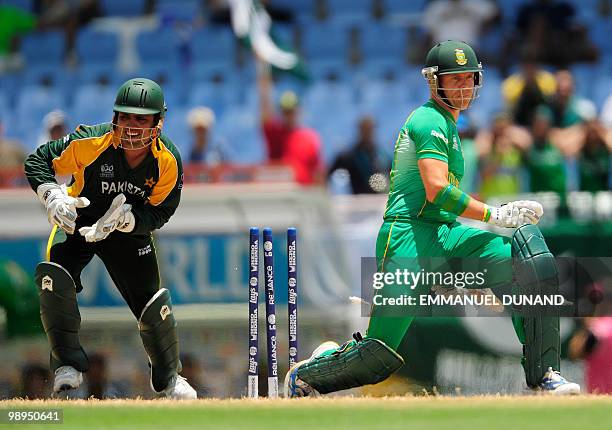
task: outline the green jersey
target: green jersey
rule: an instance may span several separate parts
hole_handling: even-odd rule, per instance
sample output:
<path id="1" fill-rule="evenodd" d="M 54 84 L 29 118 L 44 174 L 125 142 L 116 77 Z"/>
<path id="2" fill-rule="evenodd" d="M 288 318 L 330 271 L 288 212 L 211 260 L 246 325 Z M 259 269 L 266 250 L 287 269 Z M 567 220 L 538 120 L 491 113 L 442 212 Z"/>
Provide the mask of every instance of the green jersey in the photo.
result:
<path id="1" fill-rule="evenodd" d="M 86 208 L 78 209 L 77 228 L 95 223 L 108 209 L 113 199 L 120 193 L 124 193 L 136 219 L 136 226 L 131 234 L 138 235 L 146 235 L 165 224 L 174 213 L 180 201 L 183 177 L 181 160 L 178 150 L 166 136 L 162 135 L 151 143 L 150 151 L 142 162 L 134 168 L 130 168 L 121 148 L 113 141 L 113 133 L 111 123 L 91 126 L 80 125 L 76 130 L 63 138 L 43 144 L 25 160 L 25 174 L 32 188 L 35 192 L 42 183 L 56 182 L 55 175 L 71 175 L 72 179 L 67 193 L 74 197 L 80 196 L 87 197 L 91 203 Z"/>
<path id="2" fill-rule="evenodd" d="M 457 216 L 432 203 L 427 201 L 424 186 L 417 163 L 419 159 L 431 158 L 443 161 L 448 164 L 448 177 L 449 183 L 458 186 L 464 173 L 464 161 L 459 137 L 455 121 L 452 115 L 431 99 L 429 101 L 411 113 L 399 133 L 395 146 L 393 163 L 390 178 L 390 188 L 385 215 L 385 220 L 404 219 L 422 219 L 437 222 L 449 223 L 454 222 Z"/>

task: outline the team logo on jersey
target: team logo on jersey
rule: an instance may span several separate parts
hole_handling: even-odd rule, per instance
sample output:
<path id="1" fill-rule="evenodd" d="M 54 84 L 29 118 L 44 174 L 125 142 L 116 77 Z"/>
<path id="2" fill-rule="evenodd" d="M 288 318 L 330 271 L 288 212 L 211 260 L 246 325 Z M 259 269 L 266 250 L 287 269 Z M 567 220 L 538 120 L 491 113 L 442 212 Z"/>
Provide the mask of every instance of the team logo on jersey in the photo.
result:
<path id="1" fill-rule="evenodd" d="M 156 182 L 155 181 L 153 178 L 154 177 L 152 177 L 145 180 L 145 184 L 144 186 L 152 189 Z"/>
<path id="2" fill-rule="evenodd" d="M 100 177 L 103 178 L 114 178 L 114 166 L 109 164 L 104 164 L 102 165 L 101 166 Z"/>
<path id="3" fill-rule="evenodd" d="M 458 65 L 462 66 L 466 64 L 467 64 L 467 59 L 463 50 L 461 49 L 455 49 L 455 51 L 456 61 Z"/>

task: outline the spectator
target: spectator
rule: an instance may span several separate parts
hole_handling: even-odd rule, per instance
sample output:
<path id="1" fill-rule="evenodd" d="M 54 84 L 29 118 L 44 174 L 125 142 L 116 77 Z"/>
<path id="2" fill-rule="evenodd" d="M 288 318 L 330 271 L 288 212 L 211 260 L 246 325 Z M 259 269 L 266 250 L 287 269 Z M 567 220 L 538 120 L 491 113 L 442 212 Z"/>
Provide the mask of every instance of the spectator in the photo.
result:
<path id="1" fill-rule="evenodd" d="M 182 370 L 181 375 L 187 379 L 192 387 L 197 391 L 198 398 L 210 397 L 211 393 L 209 388 L 204 385 L 201 381 L 201 367 L 199 361 L 190 354 L 181 354 L 180 360 L 182 365 Z"/>
<path id="2" fill-rule="evenodd" d="M 594 61 L 597 57 L 597 52 L 586 36 L 586 29 L 575 21 L 575 9 L 569 2 L 550 0 L 535 0 L 520 7 L 517 16 L 516 27 L 519 37 L 518 46 L 532 50 L 539 61 L 560 67 L 564 67 L 576 61 Z"/>
<path id="3" fill-rule="evenodd" d="M 209 107 L 200 106 L 192 109 L 188 114 L 187 121 L 193 132 L 193 141 L 189 157 L 189 162 L 194 163 L 202 163 L 208 165 L 216 165 L 223 161 L 225 157 L 218 144 L 212 144 L 210 136 L 211 130 L 215 122 L 215 114 Z"/>
<path id="4" fill-rule="evenodd" d="M 20 385 L 21 385 L 19 396 L 28 399 L 42 399 L 48 397 L 50 393 L 50 384 L 49 386 L 50 373 L 47 367 L 37 364 L 28 364 L 22 368 Z"/>
<path id="5" fill-rule="evenodd" d="M 272 83 L 269 66 L 260 61 L 258 65 L 258 88 L 260 100 L 260 119 L 267 148 L 269 161 L 276 162 L 282 162 L 293 169 L 295 181 L 304 185 L 323 183 L 323 167 L 320 137 L 316 131 L 300 125 L 299 120 L 300 113 L 298 96 L 293 91 L 286 91 L 281 95 L 279 105 L 281 113 L 280 117 L 276 116 L 271 99 Z"/>
<path id="6" fill-rule="evenodd" d="M 16 42 L 19 36 L 35 29 L 37 24 L 37 20 L 36 16 L 17 7 L 10 5 L 2 4 L 0 7 L 0 27 L 2 30 L 0 33 L 0 58 L 4 59 L 10 54 L 16 51 L 17 46 Z"/>
<path id="7" fill-rule="evenodd" d="M 464 175 L 461 181 L 461 189 L 468 194 L 474 193 L 477 189 L 478 175 L 478 154 L 475 141 L 477 131 L 468 114 L 464 112 L 459 117 L 457 124 L 457 128 L 461 144 L 464 161 Z"/>
<path id="8" fill-rule="evenodd" d="M 46 0 L 35 3 L 35 12 L 39 17 L 38 29 L 45 30 L 56 28 L 65 32 L 66 44 L 67 52 L 72 52 L 75 46 L 76 36 L 79 29 L 87 24 L 94 18 L 100 16 L 99 3 L 97 0 L 82 0 L 78 1 L 64 0 Z"/>
<path id="9" fill-rule="evenodd" d="M 522 126 L 530 126 L 532 121 L 533 114 L 537 106 L 545 103 L 554 95 L 556 88 L 556 81 L 554 75 L 544 70 L 539 67 L 532 52 L 525 52 L 522 59 L 520 72 L 514 74 L 505 79 L 502 84 L 502 92 L 506 106 L 506 110 L 512 114 L 515 123 Z"/>
<path id="10" fill-rule="evenodd" d="M 424 26 L 427 30 L 431 40 L 428 45 L 451 39 L 456 39 L 461 40 L 475 47 L 478 45 L 479 39 L 483 28 L 497 17 L 499 13 L 496 5 L 493 1 L 485 0 L 441 0 L 430 2 L 425 9 L 423 19 Z"/>
<path id="11" fill-rule="evenodd" d="M 17 169 L 21 172 L 26 155 L 25 151 L 21 143 L 15 140 L 7 138 L 4 134 L 4 128 L 2 123 L 0 121 L 0 172 L 5 173 L 11 173 L 11 171 L 16 171 Z"/>
<path id="12" fill-rule="evenodd" d="M 606 99 L 603 105 L 602 110 L 600 116 L 601 121 L 606 128 L 612 129 L 612 94 L 610 94 Z"/>
<path id="13" fill-rule="evenodd" d="M 612 356 L 612 317 L 603 316 L 597 317 L 585 318 L 582 328 L 576 332 L 570 340 L 568 347 L 568 356 L 572 359 L 585 359 L 585 378 L 588 392 L 598 394 L 612 394 L 612 366 L 610 366 L 610 360 Z"/>
<path id="14" fill-rule="evenodd" d="M 584 129 L 581 146 L 582 148 L 578 156 L 578 165 L 580 186 L 580 190 L 594 192 L 610 189 L 610 179 L 612 143 L 612 139 L 611 132 L 604 127 L 599 120 L 595 119 L 585 123 L 582 129 Z"/>
<path id="15" fill-rule="evenodd" d="M 499 114 L 494 120 L 492 130 L 481 130 L 477 135 L 476 140 L 479 156 L 479 167 L 481 179 L 480 195 L 485 200 L 495 196 L 513 195 L 519 193 L 520 189 L 521 152 L 531 144 L 531 138 L 527 130 L 513 124 L 509 116 L 505 114 Z"/>
<path id="16" fill-rule="evenodd" d="M 45 115 L 42 121 L 43 126 L 43 130 L 38 142 L 39 146 L 53 140 L 61 139 L 68 134 L 68 127 L 66 114 L 60 110 L 54 110 Z"/>
<path id="17" fill-rule="evenodd" d="M 563 203 L 565 201 L 566 187 L 566 175 L 565 160 L 563 155 L 559 149 L 552 143 L 551 128 L 553 120 L 553 115 L 550 109 L 546 106 L 542 105 L 536 111 L 532 125 L 531 130 L 533 141 L 533 145 L 526 151 L 524 156 L 530 179 L 530 190 L 533 192 L 552 191 L 558 193 Z"/>
<path id="18" fill-rule="evenodd" d="M 555 74 L 556 82 L 556 91 L 552 98 L 550 103 L 553 115 L 553 126 L 563 128 L 577 124 L 583 121 L 595 108 L 593 103 L 586 99 L 577 96 L 574 92 L 575 90 L 574 79 L 570 71 L 566 70 L 560 70 Z"/>
<path id="19" fill-rule="evenodd" d="M 349 149 L 341 153 L 337 156 L 328 172 L 328 178 L 339 169 L 345 169 L 348 173 L 353 194 L 383 193 L 388 191 L 389 173 L 391 166 L 391 160 L 384 151 L 377 146 L 374 140 L 375 123 L 372 117 L 366 116 L 359 121 L 357 142 Z"/>

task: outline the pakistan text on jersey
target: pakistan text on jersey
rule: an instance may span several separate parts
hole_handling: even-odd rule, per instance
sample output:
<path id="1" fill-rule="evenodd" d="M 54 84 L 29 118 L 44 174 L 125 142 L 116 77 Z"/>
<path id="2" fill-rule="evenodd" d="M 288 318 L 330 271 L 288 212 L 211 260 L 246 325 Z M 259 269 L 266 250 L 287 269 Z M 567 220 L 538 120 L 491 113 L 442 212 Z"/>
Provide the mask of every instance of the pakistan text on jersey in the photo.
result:
<path id="1" fill-rule="evenodd" d="M 141 188 L 132 184 L 132 183 L 125 181 L 118 182 L 112 181 L 101 181 L 101 193 L 103 194 L 126 193 L 138 195 L 143 198 L 146 198 L 145 191 Z"/>

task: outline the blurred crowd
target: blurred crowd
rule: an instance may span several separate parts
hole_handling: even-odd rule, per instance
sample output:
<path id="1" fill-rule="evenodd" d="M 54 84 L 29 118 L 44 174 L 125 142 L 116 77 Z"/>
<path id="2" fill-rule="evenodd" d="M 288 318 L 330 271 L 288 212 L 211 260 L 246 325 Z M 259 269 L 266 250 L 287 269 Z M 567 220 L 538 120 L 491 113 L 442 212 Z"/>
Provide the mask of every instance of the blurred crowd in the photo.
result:
<path id="1" fill-rule="evenodd" d="M 149 381 L 149 375 L 145 373 L 131 375 L 130 379 L 114 379 L 109 376 L 113 373 L 109 366 L 109 358 L 104 352 L 94 352 L 88 355 L 89 363 L 89 368 L 85 382 L 76 390 L 71 391 L 68 396 L 72 399 L 114 399 L 150 396 Z M 21 366 L 21 371 L 15 375 L 14 380 L 0 380 L 0 399 L 18 398 L 39 399 L 50 398 L 52 394 L 52 384 L 53 378 L 47 363 L 29 362 Z M 202 381 L 202 370 L 199 360 L 192 354 L 181 354 L 182 374 L 196 390 L 199 398 L 211 397 L 211 391 Z"/>
<path id="2" fill-rule="evenodd" d="M 523 2 L 483 0 L 436 0 L 411 2 L 411 6 L 396 6 L 402 2 L 390 0 L 363 0 L 355 3 L 356 7 L 339 13 L 345 2 L 318 0 L 311 2 L 263 1 L 273 21 L 288 28 L 294 42 L 313 66 L 313 81 L 291 88 L 285 77 L 256 60 L 256 104 L 248 105 L 259 112 L 253 129 L 246 129 L 236 122 L 237 132 L 216 132 L 219 126 L 231 131 L 225 110 L 213 96 L 208 103 L 190 104 L 180 112 L 183 118 L 171 117 L 167 122 L 180 122 L 181 126 L 166 124 L 171 139 L 178 128 L 189 129 L 178 138 L 185 164 L 209 168 L 236 164 L 285 165 L 296 182 L 306 185 L 327 184 L 333 193 L 386 193 L 393 152 L 393 138 L 403 123 L 388 121 L 388 110 L 376 111 L 374 107 L 351 116 L 349 123 L 340 120 L 344 112 L 328 112 L 325 106 L 317 107 L 302 88 L 323 81 L 331 88 L 341 77 L 319 57 L 308 56 L 308 30 L 325 22 L 348 27 L 347 64 L 368 71 L 368 53 L 360 47 L 357 15 L 362 9 L 372 23 L 393 15 L 405 23 L 405 51 L 396 54 L 406 69 L 375 67 L 373 73 L 383 73 L 382 81 L 395 81 L 395 90 L 409 80 L 413 87 L 427 88 L 418 71 L 426 50 L 436 41 L 455 37 L 474 45 L 484 64 L 484 86 L 494 86 L 474 103 L 475 114 L 466 111 L 458 123 L 467 165 L 462 188 L 485 199 L 524 192 L 555 192 L 563 203 L 569 191 L 608 191 L 612 184 L 611 152 L 612 148 L 612 95 L 600 93 L 612 90 L 612 86 L 593 88 L 593 80 L 611 81 L 605 73 L 612 62 L 604 42 L 612 11 L 612 1 L 592 0 L 584 11 L 577 3 L 561 0 L 527 0 Z M 36 0 L 5 2 L 0 7 L 0 22 L 6 23 L 0 42 L 0 55 L 7 60 L 19 56 L 21 40 L 30 33 L 57 28 L 65 32 L 65 63 L 78 62 L 76 40 L 80 30 L 97 18 L 109 15 L 119 2 L 107 0 Z M 4 177 L 18 175 L 26 153 L 40 143 L 63 136 L 81 121 L 78 111 L 51 110 L 41 120 L 37 142 L 24 142 L 2 131 L 11 123 L 0 117 L 0 176 L 3 186 L 18 183 Z M 189 28 L 230 25 L 229 2 L 221 0 L 193 1 L 200 12 L 189 21 Z M 162 25 L 179 25 L 164 0 L 142 0 L 142 16 L 156 16 Z M 251 133 L 258 133 L 263 144 L 264 159 L 244 159 L 240 141 L 254 142 Z M 333 143 L 328 130 L 334 126 L 338 115 L 336 134 L 342 134 L 342 144 Z M 410 109 L 427 100 L 424 89 Z M 115 89 L 101 75 L 99 84 Z M 396 106 L 396 112 L 404 112 L 407 106 Z M 305 18 L 305 3 L 311 4 Z M 166 77 L 158 75 L 163 87 Z M 352 89 L 361 90 L 354 81 Z M 210 78 L 223 80 L 223 75 Z M 167 89 L 173 99 L 172 87 Z"/>

